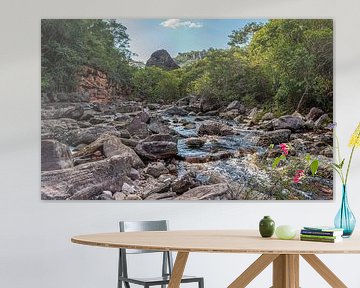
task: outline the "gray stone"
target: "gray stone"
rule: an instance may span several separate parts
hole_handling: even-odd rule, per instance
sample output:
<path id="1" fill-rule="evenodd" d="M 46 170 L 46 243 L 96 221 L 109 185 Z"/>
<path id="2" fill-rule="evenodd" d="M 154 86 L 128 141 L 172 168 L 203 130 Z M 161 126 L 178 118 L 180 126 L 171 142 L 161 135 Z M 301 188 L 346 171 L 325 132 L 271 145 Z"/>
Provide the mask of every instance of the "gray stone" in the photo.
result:
<path id="1" fill-rule="evenodd" d="M 280 118 L 272 120 L 272 125 L 274 130 L 286 129 L 290 129 L 291 131 L 296 132 L 303 130 L 305 126 L 305 122 L 300 117 L 296 117 L 289 115 L 284 115 L 286 116 L 281 116 Z"/>
<path id="2" fill-rule="evenodd" d="M 140 142 L 135 148 L 136 153 L 142 157 L 149 160 L 154 160 L 172 158 L 176 156 L 177 154 L 177 147 L 176 143 L 172 142 L 162 141 L 155 141 L 151 142 Z"/>
<path id="3" fill-rule="evenodd" d="M 252 141 L 254 145 L 266 147 L 270 145 L 271 144 L 275 144 L 285 143 L 289 142 L 290 134 L 291 136 L 291 131 L 288 129 L 282 129 L 280 130 L 265 132 L 260 135 L 254 137 Z"/>
<path id="4" fill-rule="evenodd" d="M 68 146 L 59 142 L 55 140 L 41 140 L 41 171 L 47 171 L 63 169 L 72 168 L 73 166 L 72 156 L 70 150 Z"/>
<path id="5" fill-rule="evenodd" d="M 318 118 L 324 114 L 324 111 L 321 109 L 314 107 L 313 108 L 312 107 L 306 117 L 307 120 L 310 120 L 315 122 Z"/>
<path id="6" fill-rule="evenodd" d="M 219 184 L 209 185 L 207 185 L 196 187 L 192 189 L 189 190 L 180 196 L 175 199 L 179 200 L 219 200 L 226 197 L 230 192 L 230 190 L 227 184 L 223 183 Z"/>
<path id="7" fill-rule="evenodd" d="M 158 178 L 160 175 L 169 173 L 169 171 L 162 162 L 154 162 L 156 163 L 151 163 L 146 167 L 144 171 L 145 173 L 150 175 L 156 178 Z"/>
<path id="8" fill-rule="evenodd" d="M 130 162 L 131 159 L 117 155 L 109 159 L 84 164 L 68 169 L 48 171 L 43 171 L 41 174 L 41 198 L 44 200 L 63 200 L 67 199 L 76 200 L 89 200 L 94 199 L 106 190 L 114 192 L 121 190 L 125 177 L 129 172 L 131 167 Z"/>
<path id="9" fill-rule="evenodd" d="M 222 123 L 209 120 L 208 120 L 204 122 L 199 126 L 198 133 L 200 135 L 218 135 L 223 136 L 230 135 L 234 134 L 234 133 L 231 127 Z"/>

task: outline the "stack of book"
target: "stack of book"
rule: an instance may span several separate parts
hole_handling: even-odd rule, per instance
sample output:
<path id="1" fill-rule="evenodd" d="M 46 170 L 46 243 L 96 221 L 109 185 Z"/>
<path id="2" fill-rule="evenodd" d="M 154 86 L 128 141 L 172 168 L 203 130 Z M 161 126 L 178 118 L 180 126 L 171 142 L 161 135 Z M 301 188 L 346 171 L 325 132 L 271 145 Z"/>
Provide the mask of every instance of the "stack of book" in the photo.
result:
<path id="1" fill-rule="evenodd" d="M 336 243 L 340 241 L 342 241 L 343 229 L 339 228 L 329 227 L 305 227 L 301 230 L 300 239 L 303 241 L 310 241 L 321 242 Z"/>

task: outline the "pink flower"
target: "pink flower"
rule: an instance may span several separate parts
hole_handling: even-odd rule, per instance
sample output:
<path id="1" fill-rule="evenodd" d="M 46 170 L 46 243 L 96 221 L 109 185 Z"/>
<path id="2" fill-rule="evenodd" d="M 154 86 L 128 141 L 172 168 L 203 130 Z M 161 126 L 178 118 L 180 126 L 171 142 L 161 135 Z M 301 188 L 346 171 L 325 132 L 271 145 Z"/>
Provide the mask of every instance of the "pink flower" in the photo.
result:
<path id="1" fill-rule="evenodd" d="M 288 155 L 289 151 L 289 146 L 287 144 L 283 143 L 282 143 L 279 145 L 281 150 L 283 154 L 284 155 Z"/>
<path id="2" fill-rule="evenodd" d="M 304 172 L 306 171 L 302 170 L 296 170 L 295 175 L 293 179 L 294 183 L 299 183 L 301 179 L 305 177 L 305 173 Z"/>

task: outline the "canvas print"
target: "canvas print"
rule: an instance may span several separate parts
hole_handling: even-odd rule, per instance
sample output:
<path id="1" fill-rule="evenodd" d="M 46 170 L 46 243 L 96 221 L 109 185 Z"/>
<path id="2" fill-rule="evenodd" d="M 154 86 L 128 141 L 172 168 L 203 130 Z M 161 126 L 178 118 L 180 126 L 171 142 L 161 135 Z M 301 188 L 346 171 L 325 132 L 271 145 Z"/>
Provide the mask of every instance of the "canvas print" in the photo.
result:
<path id="1" fill-rule="evenodd" d="M 333 175 L 331 167 L 333 152 L 333 22 L 329 19 L 42 19 L 41 24 L 41 199 L 46 200 L 333 200 Z"/>

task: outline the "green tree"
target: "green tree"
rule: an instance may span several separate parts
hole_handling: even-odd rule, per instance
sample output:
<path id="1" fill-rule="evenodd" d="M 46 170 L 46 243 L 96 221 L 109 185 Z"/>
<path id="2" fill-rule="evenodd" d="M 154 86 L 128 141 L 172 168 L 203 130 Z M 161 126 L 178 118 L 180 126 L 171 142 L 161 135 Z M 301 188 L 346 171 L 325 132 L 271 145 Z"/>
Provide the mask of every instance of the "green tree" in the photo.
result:
<path id="1" fill-rule="evenodd" d="M 107 73 L 111 80 L 124 84 L 129 82 L 131 78 L 131 69 L 129 62 L 131 54 L 129 50 L 129 39 L 126 33 L 126 27 L 114 20 L 86 19 L 43 19 L 41 25 L 41 41 L 42 91 L 62 91 L 66 92 L 75 90 L 77 82 L 76 74 L 83 65 L 91 66 Z"/>
<path id="2" fill-rule="evenodd" d="M 133 80 L 134 85 L 135 89 L 135 96 L 139 97 L 144 98 L 151 102 L 163 102 L 161 101 L 169 102 L 179 98 L 181 94 L 180 91 L 180 80 L 177 74 L 176 70 L 170 71 L 166 71 L 160 68 L 152 66 L 139 69 L 134 73 Z"/>
<path id="3" fill-rule="evenodd" d="M 229 35 L 230 41 L 229 39 L 228 45 L 232 47 L 243 47 L 249 44 L 254 34 L 263 27 L 263 23 L 260 23 L 252 22 L 247 24 L 242 28 L 237 30 L 233 30 L 231 34 Z"/>
<path id="4" fill-rule="evenodd" d="M 271 20 L 255 34 L 249 46 L 249 52 L 251 57 L 251 61 L 261 66 L 271 81 L 275 93 L 274 98 L 279 109 L 289 112 L 296 110 L 303 110 L 312 106 L 318 106 L 326 110 L 331 110 L 332 104 L 333 78 L 332 74 L 333 68 L 333 33 L 332 20 L 316 19 L 308 20 Z"/>

